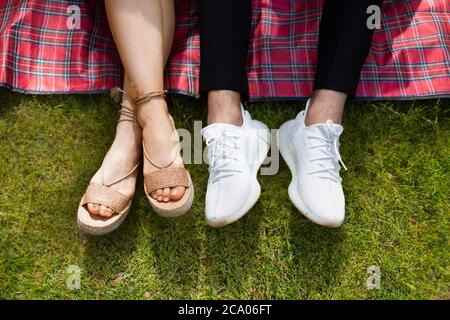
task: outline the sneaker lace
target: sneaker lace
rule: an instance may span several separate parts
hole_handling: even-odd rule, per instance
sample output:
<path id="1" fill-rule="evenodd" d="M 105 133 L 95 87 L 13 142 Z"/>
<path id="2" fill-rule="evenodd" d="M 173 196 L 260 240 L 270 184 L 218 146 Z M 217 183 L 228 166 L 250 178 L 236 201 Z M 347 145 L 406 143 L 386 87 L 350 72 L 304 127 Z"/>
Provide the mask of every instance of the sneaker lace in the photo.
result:
<path id="1" fill-rule="evenodd" d="M 310 162 L 328 160 L 332 160 L 332 165 L 328 166 L 324 166 L 320 169 L 308 172 L 309 175 L 319 174 L 318 177 L 326 179 L 330 179 L 337 182 L 341 182 L 342 180 L 339 175 L 341 164 L 345 171 L 347 171 L 347 168 L 344 163 L 339 152 L 339 134 L 332 126 L 333 122 L 331 120 L 327 120 L 327 125 L 331 132 L 331 138 L 325 138 L 321 136 L 317 136 L 311 134 L 306 137 L 309 139 L 318 141 L 318 143 L 311 144 L 309 147 L 311 149 L 316 149 L 323 154 L 315 158 L 310 159 Z"/>
<path id="2" fill-rule="evenodd" d="M 225 131 L 218 135 L 207 139 L 206 144 L 208 148 L 210 156 L 210 162 L 209 169 L 211 178 L 213 183 L 222 178 L 229 177 L 242 172 L 242 171 L 229 165 L 236 161 L 240 161 L 240 152 L 239 144 L 240 136 L 235 133 Z"/>

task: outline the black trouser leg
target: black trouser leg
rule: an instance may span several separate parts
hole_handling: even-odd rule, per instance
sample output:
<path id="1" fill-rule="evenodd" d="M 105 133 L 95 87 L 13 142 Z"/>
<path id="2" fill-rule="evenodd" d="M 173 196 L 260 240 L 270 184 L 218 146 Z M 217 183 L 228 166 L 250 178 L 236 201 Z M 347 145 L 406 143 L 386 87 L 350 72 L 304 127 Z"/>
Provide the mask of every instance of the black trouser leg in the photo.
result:
<path id="1" fill-rule="evenodd" d="M 346 93 L 352 96 L 355 94 L 359 80 L 362 67 L 366 59 L 370 49 L 372 39 L 373 31 L 367 27 L 367 19 L 371 16 L 367 12 L 367 8 L 371 5 L 377 5 L 381 7 L 383 0 L 327 0 L 324 7 L 320 29 L 318 52 L 318 63 L 314 89 L 328 89 Z"/>
<path id="2" fill-rule="evenodd" d="M 230 90 L 238 92 L 245 96 L 248 96 L 248 86 L 246 68 L 246 64 L 250 30 L 251 26 L 251 0 L 199 0 L 199 7 L 200 29 L 200 52 L 201 56 L 200 75 L 200 92 L 205 92 L 213 90 Z"/>

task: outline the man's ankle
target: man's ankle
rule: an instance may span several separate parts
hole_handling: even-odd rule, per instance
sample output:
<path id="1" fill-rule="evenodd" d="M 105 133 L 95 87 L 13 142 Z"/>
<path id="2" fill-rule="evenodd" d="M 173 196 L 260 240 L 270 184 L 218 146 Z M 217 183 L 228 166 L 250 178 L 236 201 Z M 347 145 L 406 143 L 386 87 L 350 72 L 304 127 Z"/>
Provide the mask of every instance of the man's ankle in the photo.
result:
<path id="1" fill-rule="evenodd" d="M 320 89 L 315 91 L 313 96 L 311 102 L 305 121 L 305 125 L 307 126 L 320 123 L 325 123 L 329 120 L 333 121 L 333 123 L 340 124 L 342 123 L 342 118 L 343 112 L 347 98 L 347 94 L 331 90 Z"/>
<path id="2" fill-rule="evenodd" d="M 241 106 L 241 102 L 240 93 L 238 92 L 226 90 L 217 90 L 208 92 L 208 124 L 219 123 L 223 123 L 241 126 L 243 121 L 242 117 Z"/>

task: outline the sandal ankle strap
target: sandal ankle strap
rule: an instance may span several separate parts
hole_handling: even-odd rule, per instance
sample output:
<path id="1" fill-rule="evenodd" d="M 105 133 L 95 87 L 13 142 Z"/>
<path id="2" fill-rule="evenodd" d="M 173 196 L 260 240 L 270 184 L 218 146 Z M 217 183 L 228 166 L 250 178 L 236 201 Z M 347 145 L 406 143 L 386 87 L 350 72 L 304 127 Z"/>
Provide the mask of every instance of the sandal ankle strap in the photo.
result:
<path id="1" fill-rule="evenodd" d="M 120 105 L 121 107 L 119 110 L 120 117 L 118 121 L 119 123 L 124 121 L 128 121 L 137 124 L 137 118 L 135 108 L 133 108 L 133 103 L 129 100 L 127 92 L 118 87 L 116 87 L 111 90 L 110 94 L 114 101 L 117 102 L 121 101 Z M 130 103 L 126 103 L 126 102 L 126 101 Z"/>
<path id="2" fill-rule="evenodd" d="M 131 98 L 131 103 L 135 106 L 139 106 L 155 98 L 159 98 L 160 97 L 164 99 L 166 98 L 166 93 L 169 91 L 165 90 L 161 90 L 149 92 L 145 94 L 140 94 L 139 91 L 135 90 L 134 91 L 135 96 Z M 142 143 L 144 156 L 153 166 L 158 168 L 159 169 L 164 169 L 170 167 L 174 162 L 176 158 L 176 156 L 166 164 L 158 164 L 150 158 L 145 147 L 144 143 Z M 172 120 L 172 126 L 173 124 L 173 118 Z M 178 145 L 179 147 L 179 142 Z"/>
<path id="3" fill-rule="evenodd" d="M 155 98 L 161 97 L 164 99 L 165 99 L 167 91 L 168 90 L 160 90 L 158 91 L 154 91 L 144 94 L 139 94 L 131 99 L 131 103 L 136 106 L 142 105 L 143 104 Z"/>
<path id="4" fill-rule="evenodd" d="M 128 105 L 123 102 L 121 104 L 121 108 L 119 111 L 119 113 L 121 117 L 119 118 L 118 122 L 127 121 L 137 124 L 137 118 L 135 109 Z"/>
<path id="5" fill-rule="evenodd" d="M 162 97 L 164 100 L 166 97 L 167 90 L 162 90 L 154 91 L 142 94 L 134 87 L 132 91 L 132 96 L 130 101 L 133 107 L 139 106 L 155 98 Z M 151 164 L 159 169 L 169 168 L 174 162 L 176 158 L 172 159 L 168 164 L 161 165 L 156 163 L 152 161 L 145 148 L 144 143 L 142 143 L 144 156 Z M 134 119 L 136 118 L 136 114 L 135 110 L 130 110 L 130 108 L 123 104 L 122 105 L 121 114 L 127 117 L 122 119 L 122 121 L 126 121 L 132 117 Z M 126 95 L 131 96 L 124 91 L 119 89 L 123 94 L 128 94 Z M 172 123 L 173 125 L 173 118 Z"/>
<path id="6" fill-rule="evenodd" d="M 158 91 L 154 91 L 144 94 L 138 94 L 130 100 L 131 105 L 130 107 L 122 101 L 121 105 L 121 109 L 119 111 L 120 115 L 122 116 L 119 122 L 125 121 L 129 121 L 137 124 L 136 110 L 132 106 L 139 106 L 155 98 L 162 97 L 164 100 L 166 97 L 167 90 L 160 90 Z M 127 92 L 119 88 L 115 88 L 111 91 L 111 95 L 115 100 L 120 99 L 119 94 L 130 96 Z"/>

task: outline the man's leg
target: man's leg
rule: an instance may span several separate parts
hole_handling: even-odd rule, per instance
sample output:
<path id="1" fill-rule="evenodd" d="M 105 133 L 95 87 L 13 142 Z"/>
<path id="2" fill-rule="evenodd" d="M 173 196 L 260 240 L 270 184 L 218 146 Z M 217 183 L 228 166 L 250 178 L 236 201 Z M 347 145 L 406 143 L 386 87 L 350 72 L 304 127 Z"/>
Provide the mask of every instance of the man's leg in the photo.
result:
<path id="1" fill-rule="evenodd" d="M 199 5 L 201 56 L 200 79 L 200 92 L 208 93 L 208 124 L 217 123 L 225 123 L 240 125 L 242 121 L 240 106 L 241 96 L 248 96 L 248 87 L 246 69 L 246 63 L 251 23 L 251 0 L 201 0 Z"/>
<path id="2" fill-rule="evenodd" d="M 210 175 L 207 188 L 205 203 L 205 214 L 207 223 L 213 227 L 222 227 L 239 219 L 248 212 L 258 199 L 260 194 L 260 186 L 256 177 L 258 169 L 264 160 L 268 150 L 269 130 L 264 124 L 251 119 L 250 115 L 241 108 L 241 98 L 248 95 L 248 87 L 246 71 L 246 63 L 251 23 L 251 0 L 200 0 L 201 69 L 200 74 L 200 92 L 208 93 L 208 126 L 201 131 L 208 146 L 208 158 L 210 166 Z"/>
<path id="3" fill-rule="evenodd" d="M 324 7 L 320 29 L 318 52 L 318 61 L 313 98 L 306 119 L 306 125 L 325 122 L 330 119 L 335 123 L 341 124 L 344 107 L 348 96 L 354 96 L 359 80 L 361 69 L 369 53 L 373 31 L 367 27 L 367 8 L 372 5 L 382 6 L 382 0 L 327 0 Z"/>
<path id="4" fill-rule="evenodd" d="M 345 168 L 339 153 L 339 137 L 343 131 L 341 124 L 342 116 L 347 97 L 355 94 L 361 70 L 370 49 L 373 30 L 369 30 L 366 23 L 368 16 L 367 7 L 374 4 L 381 5 L 382 0 L 326 0 L 320 29 L 318 65 L 313 98 L 308 102 L 306 110 L 301 112 L 297 118 L 282 125 L 279 130 L 280 152 L 291 169 L 293 176 L 293 182 L 289 187 L 289 196 L 296 207 L 308 218 L 318 224 L 330 227 L 338 227 L 343 223 L 345 216 L 345 199 L 339 174 L 341 164 Z"/>

